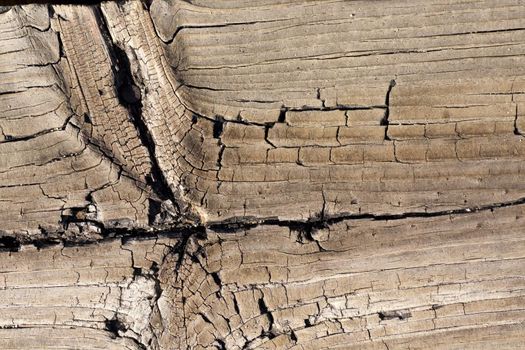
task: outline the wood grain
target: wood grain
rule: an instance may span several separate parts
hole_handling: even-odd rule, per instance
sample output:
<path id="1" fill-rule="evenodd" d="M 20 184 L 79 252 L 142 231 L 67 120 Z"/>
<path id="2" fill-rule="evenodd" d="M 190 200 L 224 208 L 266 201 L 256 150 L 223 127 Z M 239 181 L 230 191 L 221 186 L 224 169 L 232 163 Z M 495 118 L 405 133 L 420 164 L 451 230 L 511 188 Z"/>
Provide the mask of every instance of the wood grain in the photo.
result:
<path id="1" fill-rule="evenodd" d="M 521 0 L 444 1 L 234 0 L 130 0 L 7 4 L 0 7 L 0 349 L 454 349 L 521 349 L 525 339 L 525 238 L 524 234 L 525 202 L 525 3 Z"/>
<path id="2" fill-rule="evenodd" d="M 145 177 L 149 172 L 149 158 L 126 111 L 118 102 L 113 92 L 113 77 L 109 55 L 96 26 L 93 11 L 86 7 L 74 8 L 85 14 L 82 20 L 91 31 L 89 36 L 78 33 L 80 17 L 64 18 L 68 15 L 55 13 L 51 19 L 47 6 L 28 5 L 23 7 L 15 7 L 1 15 L 2 36 L 0 100 L 2 138 L 0 142 L 0 197 L 3 204 L 0 210 L 2 221 L 1 231 L 13 234 L 27 240 L 50 233 L 59 235 L 64 232 L 81 240 L 99 236 L 102 227 L 146 226 L 148 222 L 149 195 Z M 56 32 L 55 25 L 69 29 Z"/>
<path id="3" fill-rule="evenodd" d="M 250 229 L 226 232 L 217 228 L 207 230 L 204 235 L 159 236 L 154 240 L 119 239 L 80 247 L 48 247 L 37 250 L 28 246 L 16 253 L 0 253 L 0 273 L 2 304 L 0 339 L 3 348 L 17 349 L 38 348 L 73 348 L 188 349 L 469 349 L 519 349 L 523 341 L 525 314 L 525 237 L 523 233 L 525 206 L 521 205 L 468 214 L 389 220 L 343 220 L 322 226 L 261 225 Z M 79 345 L 76 338 L 88 338 Z"/>
<path id="4" fill-rule="evenodd" d="M 151 8 L 151 15 L 161 39 L 167 44 L 170 61 L 180 86 L 177 91 L 183 104 L 200 116 L 221 122 L 216 138 L 220 146 L 218 180 L 210 182 L 197 174 L 186 175 L 187 186 L 194 189 L 196 183 L 210 183 L 197 195 L 210 221 L 250 217 L 261 219 L 307 220 L 317 216 L 328 217 L 368 213 L 377 215 L 460 209 L 522 199 L 523 116 L 523 3 L 518 1 L 420 2 L 385 1 L 233 2 L 200 1 L 196 3 L 154 1 Z"/>
<path id="5" fill-rule="evenodd" d="M 39 249 L 33 246 L 27 246 L 15 253 L 2 252 L 0 260 L 1 289 L 0 346 L 5 349 L 145 349 L 144 344 L 152 343 L 159 313 L 156 274 L 166 255 L 178 242 L 177 238 L 160 237 L 149 241 L 115 239 L 103 243 L 77 247 L 56 246 Z"/>

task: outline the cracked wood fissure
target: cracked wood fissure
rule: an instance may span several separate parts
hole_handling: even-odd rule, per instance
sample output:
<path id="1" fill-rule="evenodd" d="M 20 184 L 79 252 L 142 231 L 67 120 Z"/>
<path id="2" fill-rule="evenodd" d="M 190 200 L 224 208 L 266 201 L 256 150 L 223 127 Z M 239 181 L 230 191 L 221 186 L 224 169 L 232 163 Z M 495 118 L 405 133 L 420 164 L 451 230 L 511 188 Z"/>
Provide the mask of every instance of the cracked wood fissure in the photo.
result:
<path id="1" fill-rule="evenodd" d="M 525 340 L 525 4 L 522 0 L 446 1 L 147 0 L 117 1 L 22 1 L 0 6 L 0 349 L 429 349 L 521 349 Z"/>

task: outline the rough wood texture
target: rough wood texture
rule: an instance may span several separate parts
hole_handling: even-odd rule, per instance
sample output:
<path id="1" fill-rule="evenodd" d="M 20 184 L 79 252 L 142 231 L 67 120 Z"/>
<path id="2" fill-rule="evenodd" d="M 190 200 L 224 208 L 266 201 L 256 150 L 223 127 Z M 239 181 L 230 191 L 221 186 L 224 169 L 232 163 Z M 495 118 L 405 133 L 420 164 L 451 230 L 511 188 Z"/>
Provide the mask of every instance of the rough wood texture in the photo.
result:
<path id="1" fill-rule="evenodd" d="M 180 87 L 177 92 L 186 106 L 205 118 L 218 118 L 226 121 L 217 136 L 220 143 L 218 181 L 200 173 L 186 176 L 186 185 L 195 201 L 201 201 L 209 221 L 247 216 L 293 220 L 360 213 L 387 214 L 449 210 L 511 201 L 524 197 L 521 169 L 523 154 L 522 119 L 524 83 L 523 69 L 523 3 L 502 1 L 442 3 L 425 1 L 408 4 L 399 1 L 269 2 L 262 3 L 201 1 L 194 3 L 157 1 L 152 4 L 151 13 L 162 40 L 170 43 L 167 50 Z"/>
<path id="2" fill-rule="evenodd" d="M 463 215 L 452 215 L 394 220 L 343 220 L 324 227 L 265 225 L 236 232 L 206 231 L 206 235 L 169 239 L 162 236 L 153 241 L 118 240 L 74 248 L 55 247 L 38 250 L 26 248 L 19 252 L 1 255 L 0 276 L 3 281 L 0 344 L 3 348 L 93 348 L 202 349 L 206 348 L 239 349 L 428 349 L 519 349 L 523 343 L 525 331 L 525 238 L 522 227 L 525 223 L 525 206 L 519 205 Z M 69 338 L 90 338 L 79 343 Z"/>
<path id="3" fill-rule="evenodd" d="M 81 4 L 31 4 L 0 7 L 0 349 L 214 349 L 521 349 L 525 341 L 525 262 L 525 4 L 522 0 L 446 1 L 151 0 Z"/>
<path id="4" fill-rule="evenodd" d="M 0 261 L 1 287 L 0 348 L 6 349 L 144 349 L 143 344 L 150 342 L 159 326 L 159 309 L 166 306 L 159 294 L 159 283 L 156 275 L 167 254 L 178 242 L 176 238 L 159 238 L 155 240 L 141 241 L 127 241 L 116 240 L 88 246 L 74 247 L 57 246 L 40 250 L 26 246 L 23 250 L 11 254 L 3 253 Z"/>

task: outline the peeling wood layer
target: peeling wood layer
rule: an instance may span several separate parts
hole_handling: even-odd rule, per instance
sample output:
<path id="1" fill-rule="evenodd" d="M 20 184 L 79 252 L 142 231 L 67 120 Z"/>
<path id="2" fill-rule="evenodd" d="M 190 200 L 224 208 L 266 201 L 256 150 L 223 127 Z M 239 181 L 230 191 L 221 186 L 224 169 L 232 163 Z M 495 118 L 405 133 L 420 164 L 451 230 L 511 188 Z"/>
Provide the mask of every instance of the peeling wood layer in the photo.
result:
<path id="1" fill-rule="evenodd" d="M 2 303 L 2 315 L 0 319 L 0 344 L 3 349 L 34 348 L 62 348 L 91 349 L 95 348 L 116 349 L 149 349 L 154 342 L 156 328 L 160 327 L 158 302 L 161 292 L 158 277 L 159 268 L 170 251 L 176 248 L 179 242 L 179 238 L 159 237 L 155 240 L 139 241 L 113 240 L 101 243 L 75 247 L 54 246 L 38 250 L 33 246 L 27 246 L 15 253 L 1 253 L 0 266 L 3 283 L 0 291 Z"/>

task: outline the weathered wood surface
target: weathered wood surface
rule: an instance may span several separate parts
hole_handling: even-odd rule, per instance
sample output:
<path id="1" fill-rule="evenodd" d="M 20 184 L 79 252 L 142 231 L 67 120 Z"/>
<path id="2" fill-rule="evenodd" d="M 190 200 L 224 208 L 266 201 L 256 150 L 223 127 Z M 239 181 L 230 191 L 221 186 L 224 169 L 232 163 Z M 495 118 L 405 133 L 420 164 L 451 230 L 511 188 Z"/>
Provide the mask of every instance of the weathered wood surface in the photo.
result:
<path id="1" fill-rule="evenodd" d="M 468 214 L 395 220 L 344 220 L 325 227 L 307 229 L 265 225 L 232 233 L 207 230 L 205 236 L 167 238 L 160 235 L 155 241 L 116 240 L 79 247 L 51 247 L 38 250 L 25 247 L 20 252 L 3 253 L 0 263 L 1 288 L 0 345 L 3 349 L 65 348 L 196 349 L 211 348 L 244 349 L 410 349 L 519 349 L 523 344 L 525 329 L 525 237 L 523 233 L 525 205 Z"/>
<path id="2" fill-rule="evenodd" d="M 344 1 L 130 0 L 89 4 L 33 4 L 0 7 L 0 249 L 0 348 L 231 349 L 468 349 L 520 349 L 525 341 L 525 215 L 525 1 Z"/>

